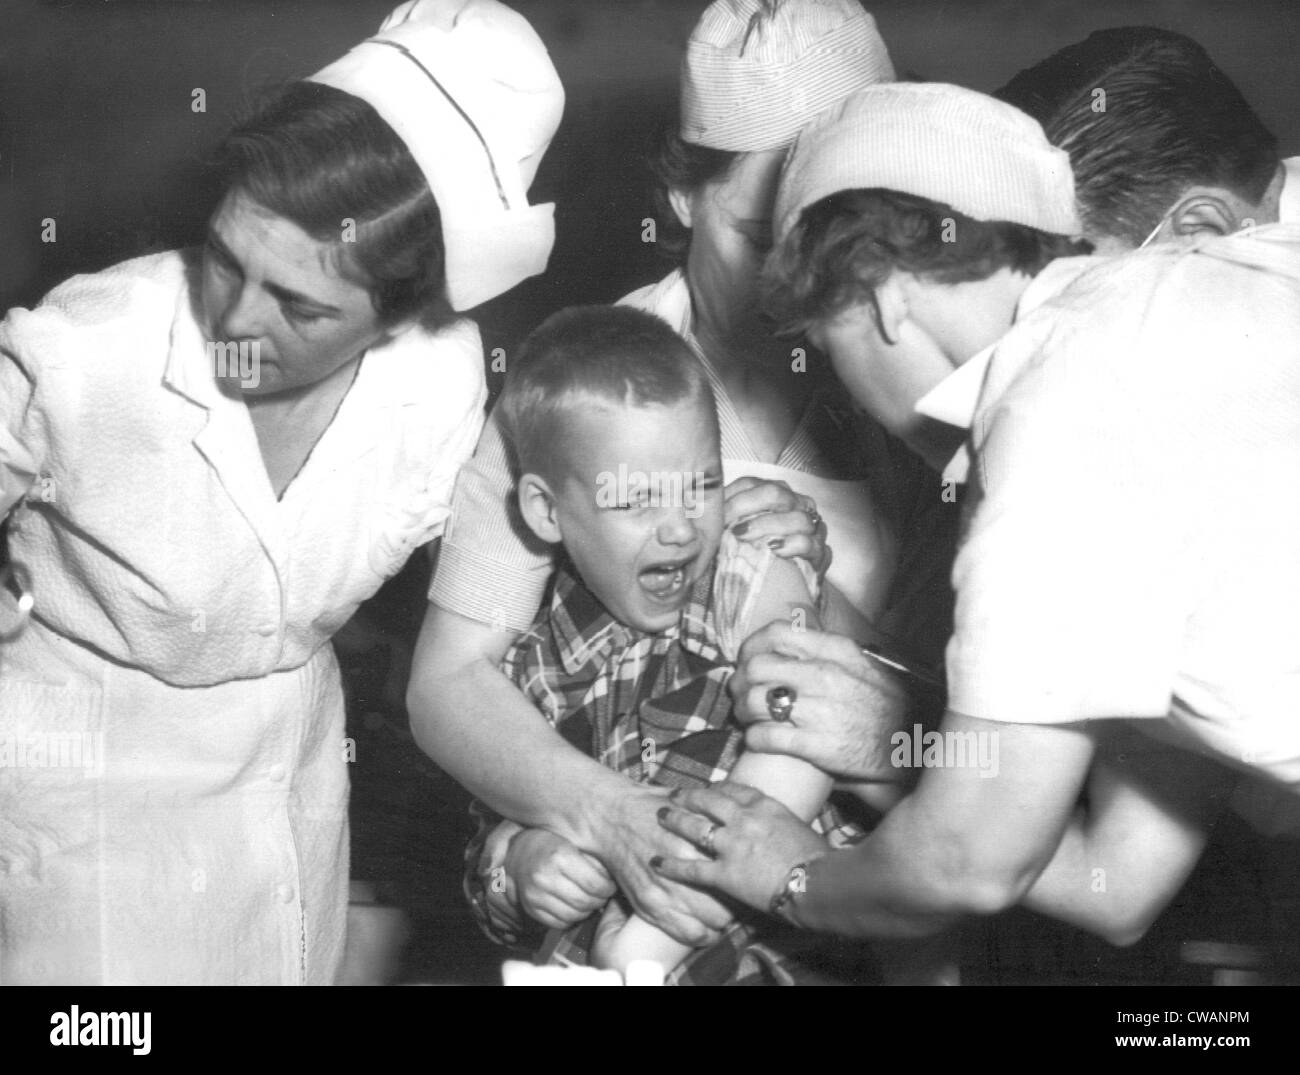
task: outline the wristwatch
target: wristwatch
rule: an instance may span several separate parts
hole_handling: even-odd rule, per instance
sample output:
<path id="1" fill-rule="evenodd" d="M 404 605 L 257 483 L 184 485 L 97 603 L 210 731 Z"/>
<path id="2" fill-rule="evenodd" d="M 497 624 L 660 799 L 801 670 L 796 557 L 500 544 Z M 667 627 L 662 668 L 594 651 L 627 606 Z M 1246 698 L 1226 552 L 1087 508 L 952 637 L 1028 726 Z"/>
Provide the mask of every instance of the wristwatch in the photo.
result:
<path id="1" fill-rule="evenodd" d="M 781 887 L 772 898 L 769 905 L 769 913 L 774 916 L 783 918 L 788 922 L 794 923 L 788 912 L 790 906 L 796 897 L 803 895 L 806 891 L 807 885 L 808 862 L 801 862 L 790 869 Z"/>

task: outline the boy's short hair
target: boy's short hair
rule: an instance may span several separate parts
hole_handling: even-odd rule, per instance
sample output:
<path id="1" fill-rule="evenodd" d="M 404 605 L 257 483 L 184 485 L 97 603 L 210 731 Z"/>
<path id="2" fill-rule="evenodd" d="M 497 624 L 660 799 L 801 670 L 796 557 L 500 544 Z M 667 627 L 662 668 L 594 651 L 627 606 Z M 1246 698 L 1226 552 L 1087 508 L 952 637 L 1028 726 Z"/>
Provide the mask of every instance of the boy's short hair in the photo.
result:
<path id="1" fill-rule="evenodd" d="M 502 428 L 519 473 L 536 473 L 550 481 L 558 481 L 562 471 L 563 434 L 567 419 L 582 406 L 595 402 L 621 407 L 669 405 L 697 397 L 712 406 L 712 394 L 701 365 L 684 339 L 659 317 L 627 306 L 580 306 L 564 309 L 547 319 L 526 338 L 510 365 L 498 408 Z"/>
<path id="2" fill-rule="evenodd" d="M 975 220 L 939 202 L 897 191 L 876 188 L 839 191 L 807 207 L 770 257 L 763 276 L 767 308 L 783 333 L 800 333 L 860 302 L 871 302 L 879 322 L 876 291 L 896 270 L 946 284 L 983 280 L 1006 267 L 1034 276 L 1053 258 L 1088 252 L 1088 245 L 1015 222 Z"/>
<path id="3" fill-rule="evenodd" d="M 1151 27 L 1122 27 L 1098 31 L 1020 73 L 993 95 L 1024 110 L 1040 122 L 1050 142 L 1068 152 L 1075 176 L 1076 194 L 1087 233 L 1141 243 L 1186 188 L 1200 183 L 1222 187 L 1253 203 L 1261 200 L 1278 167 L 1277 142 L 1229 78 L 1217 67 L 1201 45 L 1184 35 Z"/>

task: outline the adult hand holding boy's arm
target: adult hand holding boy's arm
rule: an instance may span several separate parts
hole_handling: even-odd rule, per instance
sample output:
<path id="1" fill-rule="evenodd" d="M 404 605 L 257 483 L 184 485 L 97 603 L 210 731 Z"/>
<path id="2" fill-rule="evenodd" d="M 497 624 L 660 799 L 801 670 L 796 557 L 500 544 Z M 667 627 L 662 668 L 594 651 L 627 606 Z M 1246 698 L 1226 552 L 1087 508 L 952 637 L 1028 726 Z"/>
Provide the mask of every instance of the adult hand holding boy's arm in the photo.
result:
<path id="1" fill-rule="evenodd" d="M 794 492 L 785 482 L 745 476 L 729 483 L 725 489 L 724 522 L 738 539 L 752 545 L 767 547 L 784 560 L 803 559 L 810 564 L 820 580 L 825 614 L 824 625 L 831 625 L 839 632 L 866 640 L 875 638 L 877 633 L 871 622 L 825 577 L 834 556 L 828 541 L 827 523 L 818 515 L 814 498 Z"/>
<path id="2" fill-rule="evenodd" d="M 812 859 L 814 848 L 798 844 L 806 830 L 800 820 L 751 789 L 719 786 L 683 792 L 663 819 L 664 826 L 688 839 L 710 820 L 717 824 L 714 860 L 668 859 L 657 865 L 666 875 L 689 883 L 715 887 L 757 909 L 766 909 L 798 865 L 807 864 L 798 877 L 799 894 L 785 906 L 784 915 L 800 927 L 848 936 L 924 936 L 939 931 L 964 914 L 996 914 L 1021 900 L 1054 854 L 1067 827 L 1092 756 L 1092 742 L 1082 725 L 1008 724 L 946 713 L 941 731 L 947 736 L 997 737 L 1002 764 L 995 779 L 975 765 L 925 769 L 916 790 L 902 800 L 860 844 Z"/>
<path id="3" fill-rule="evenodd" d="M 737 538 L 752 544 L 766 546 L 783 559 L 802 558 L 813 567 L 819 577 L 823 579 L 832 559 L 825 522 L 817 515 L 815 502 L 810 497 L 795 493 L 785 482 L 761 480 L 753 477 L 741 477 L 728 484 L 724 491 L 724 523 Z"/>
<path id="4" fill-rule="evenodd" d="M 498 667 L 514 635 L 429 604 L 417 646 L 408 698 L 413 733 L 418 744 L 440 767 L 499 814 L 530 827 L 545 827 L 601 861 L 639 913 L 685 944 L 711 943 L 731 918 L 729 912 L 711 896 L 661 878 L 647 866 L 651 856 L 682 854 L 684 844 L 660 828 L 655 813 L 666 802 L 665 791 L 637 785 L 581 753 L 554 731 Z"/>
<path id="5" fill-rule="evenodd" d="M 826 772 L 854 781 L 897 782 L 902 774 L 890 764 L 891 736 L 902 727 L 909 703 L 906 694 L 893 677 L 863 656 L 856 642 L 846 637 L 774 622 L 751 636 L 741 648 L 739 666 L 730 683 L 738 720 L 749 725 L 745 744 L 751 751 L 800 757 Z M 794 689 L 797 696 L 788 722 L 773 722 L 767 709 L 767 692 L 778 685 Z"/>

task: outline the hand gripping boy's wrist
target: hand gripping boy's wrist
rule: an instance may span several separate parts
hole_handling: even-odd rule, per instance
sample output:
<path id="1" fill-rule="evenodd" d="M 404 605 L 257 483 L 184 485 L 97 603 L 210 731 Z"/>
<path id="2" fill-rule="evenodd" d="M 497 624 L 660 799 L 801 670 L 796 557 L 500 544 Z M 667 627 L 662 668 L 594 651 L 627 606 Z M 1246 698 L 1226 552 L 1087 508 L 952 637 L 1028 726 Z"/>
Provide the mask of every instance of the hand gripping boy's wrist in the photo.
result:
<path id="1" fill-rule="evenodd" d="M 787 873 L 780 887 L 770 901 L 768 910 L 770 914 L 794 925 L 799 925 L 794 916 L 795 902 L 806 893 L 809 862 L 805 861 L 792 866 Z"/>

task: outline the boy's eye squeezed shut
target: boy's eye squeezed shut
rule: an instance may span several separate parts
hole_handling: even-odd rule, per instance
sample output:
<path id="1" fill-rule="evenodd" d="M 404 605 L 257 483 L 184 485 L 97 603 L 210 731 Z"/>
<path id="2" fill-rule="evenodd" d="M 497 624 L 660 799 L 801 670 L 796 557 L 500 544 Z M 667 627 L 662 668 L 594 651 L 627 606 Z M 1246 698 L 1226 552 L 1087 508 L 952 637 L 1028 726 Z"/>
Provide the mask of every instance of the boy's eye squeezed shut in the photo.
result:
<path id="1" fill-rule="evenodd" d="M 631 489 L 611 489 L 598 484 L 596 502 L 600 510 L 641 514 L 682 509 L 688 518 L 695 518 L 702 514 L 704 503 L 720 496 L 723 484 L 720 476 L 697 473 L 692 475 L 673 475 L 671 480 L 650 480 L 633 482 Z"/>

